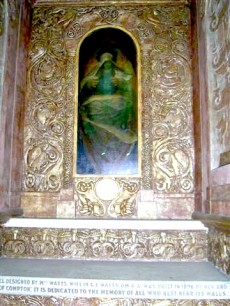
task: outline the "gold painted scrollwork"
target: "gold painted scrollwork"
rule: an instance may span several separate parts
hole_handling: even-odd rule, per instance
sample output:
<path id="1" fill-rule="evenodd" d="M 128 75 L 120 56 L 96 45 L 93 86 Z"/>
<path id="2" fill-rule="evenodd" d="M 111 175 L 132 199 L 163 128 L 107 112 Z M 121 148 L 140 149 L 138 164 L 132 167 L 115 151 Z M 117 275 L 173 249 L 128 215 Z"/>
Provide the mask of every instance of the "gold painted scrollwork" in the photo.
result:
<path id="1" fill-rule="evenodd" d="M 188 84 L 190 75 L 189 67 L 187 65 L 186 61 L 183 60 L 183 58 L 174 56 L 167 56 L 167 55 L 163 57 L 159 57 L 155 60 L 152 68 L 157 78 L 156 79 L 156 84 L 160 86 L 159 91 L 164 89 L 165 88 L 171 89 L 174 91 L 168 92 L 172 97 L 175 92 L 182 84 L 185 86 Z"/>
<path id="2" fill-rule="evenodd" d="M 66 113 L 66 95 L 65 66 L 66 60 L 64 44 L 61 27 L 56 24 L 57 16 L 52 10 L 36 10 L 35 8 L 33 18 L 33 28 L 29 53 L 30 57 L 30 63 L 28 71 L 28 81 L 29 85 L 28 90 L 28 101 L 26 118 L 25 139 L 25 151 L 24 155 L 25 165 L 24 191 L 56 191 L 60 189 L 63 170 L 63 140 L 65 129 Z"/>
<path id="3" fill-rule="evenodd" d="M 67 257 L 65 256 L 71 257 L 75 257 L 82 258 L 86 256 L 87 256 L 87 247 L 86 249 L 87 240 L 89 236 L 90 235 L 89 230 L 75 231 L 73 230 L 72 235 L 70 231 L 64 231 L 59 234 L 58 237 L 60 249 L 60 253 L 62 257 Z"/>
<path id="4" fill-rule="evenodd" d="M 82 27 L 80 23 L 76 22 L 71 25 L 71 28 L 68 29 L 67 34 L 66 34 L 68 38 L 73 39 L 78 37 L 82 35 Z"/>
<path id="5" fill-rule="evenodd" d="M 118 240 L 118 236 L 116 232 L 103 230 L 102 231 L 98 230 L 94 230 L 93 233 L 95 240 L 92 244 L 92 253 L 96 258 L 100 258 L 101 254 L 104 258 L 114 258 L 117 256 L 118 252 L 118 243 L 117 245 Z"/>
<path id="6" fill-rule="evenodd" d="M 191 91 L 191 78 L 189 36 L 189 9 L 183 5 L 168 7 L 164 5 L 130 6 L 92 6 L 80 7 L 35 7 L 33 17 L 30 50 L 28 102 L 27 109 L 25 135 L 25 170 L 24 187 L 25 191 L 55 191 L 75 185 L 75 195 L 77 206 L 77 215 L 81 216 L 110 217 L 127 217 L 136 215 L 135 199 L 140 183 L 144 189 L 155 189 L 155 192 L 191 192 L 193 183 L 193 157 Z M 73 184 L 74 120 L 74 107 L 76 76 L 76 65 L 75 56 L 81 38 L 98 26 L 113 26 L 123 28 L 130 33 L 140 46 L 141 87 L 143 100 L 142 119 L 142 177 L 137 186 L 131 188 L 136 181 L 129 178 L 125 183 L 121 180 L 117 179 L 120 195 L 109 201 L 98 198 L 95 189 L 96 179 L 80 178 Z M 52 148 L 56 155 L 51 159 L 49 152 Z M 177 160 L 183 157 L 182 161 Z"/>
<path id="7" fill-rule="evenodd" d="M 83 182 L 82 181 L 76 184 L 76 191 L 78 195 L 78 208 L 80 215 L 85 216 L 93 216 L 100 217 L 104 216 L 106 209 L 102 202 L 98 199 L 96 195 L 94 186 L 95 186 L 93 181 Z"/>
<path id="8" fill-rule="evenodd" d="M 111 180 L 117 186 L 117 190 L 112 198 L 108 199 L 101 198 L 97 193 L 97 183 L 104 180 L 102 179 L 78 179 L 75 184 L 76 198 L 77 214 L 80 214 L 81 216 L 110 217 L 118 217 L 135 216 L 136 212 L 136 196 L 139 189 L 140 188 L 138 180 L 136 181 L 130 181 L 123 179 L 119 179 Z"/>
<path id="9" fill-rule="evenodd" d="M 137 191 L 138 193 L 140 187 L 138 181 L 127 181 L 123 179 L 116 179 L 120 187 L 120 190 L 118 196 L 114 199 L 112 201 L 109 205 L 108 210 L 109 215 L 113 217 L 118 217 L 135 216 L 137 212 L 136 211 L 136 199 Z"/>
<path id="10" fill-rule="evenodd" d="M 197 231 L 192 232 L 186 231 L 174 231 L 115 229 L 31 229 L 8 229 L 4 231 L 2 239 L 3 251 L 2 249 L 3 256 L 14 257 L 53 258 L 97 259 L 95 258 L 121 260 L 121 259 L 146 260 L 152 260 L 156 259 L 165 260 L 171 259 L 176 260 L 205 260 L 207 257 L 207 238 L 206 233 Z M 218 235 L 221 240 L 210 237 L 212 252 L 211 256 L 215 256 L 215 262 L 223 262 L 226 271 L 229 267 L 227 263 L 228 256 L 228 239 L 224 236 Z M 222 258 L 216 258 L 215 246 L 221 246 Z"/>
<path id="11" fill-rule="evenodd" d="M 30 139 L 28 148 L 25 154 L 25 158 L 27 166 L 27 170 L 25 184 L 25 188 L 30 190 L 58 190 L 60 186 L 60 169 L 63 157 L 61 147 L 56 140 L 47 139 L 43 139 L 39 141 L 32 139 Z"/>
<path id="12" fill-rule="evenodd" d="M 193 191 L 193 153 L 192 130 L 192 120 L 191 115 L 192 111 L 191 98 L 191 79 L 190 56 L 189 51 L 184 32 L 175 33 L 175 39 L 173 36 L 174 33 L 172 29 L 172 36 L 162 32 L 159 36 L 154 39 L 153 48 L 151 52 L 152 60 L 152 64 L 151 68 L 154 86 L 151 89 L 151 94 L 153 99 L 152 112 L 153 121 L 152 126 L 153 154 L 152 152 L 153 168 L 153 188 L 159 192 L 174 193 L 184 193 Z M 173 23 L 173 14 L 171 17 Z"/>
<path id="13" fill-rule="evenodd" d="M 30 118 L 31 126 L 35 132 L 40 134 L 41 136 L 45 133 L 49 134 L 51 138 L 52 137 L 56 137 L 58 138 L 63 135 L 65 127 L 63 118 L 60 118 L 60 113 L 59 115 L 60 110 L 58 106 L 54 101 L 50 100 L 43 98 L 45 99 L 40 99 L 36 102 L 38 103 L 33 103 L 33 105 L 30 109 L 29 118 Z"/>
<path id="14" fill-rule="evenodd" d="M 115 22 L 117 19 L 119 15 L 119 11 L 115 8 L 112 8 L 108 7 L 106 8 L 102 8 L 99 12 L 100 17 L 101 15 L 102 21 L 102 22 L 111 23 Z"/>
<path id="15" fill-rule="evenodd" d="M 176 141 L 172 139 L 168 139 L 165 141 L 160 143 L 154 148 L 153 157 L 155 161 L 154 168 L 154 177 L 156 178 L 155 182 L 157 190 L 165 191 L 170 192 L 191 192 L 193 189 L 192 171 L 191 167 L 192 163 L 192 159 L 190 151 L 191 145 L 186 141 Z"/>

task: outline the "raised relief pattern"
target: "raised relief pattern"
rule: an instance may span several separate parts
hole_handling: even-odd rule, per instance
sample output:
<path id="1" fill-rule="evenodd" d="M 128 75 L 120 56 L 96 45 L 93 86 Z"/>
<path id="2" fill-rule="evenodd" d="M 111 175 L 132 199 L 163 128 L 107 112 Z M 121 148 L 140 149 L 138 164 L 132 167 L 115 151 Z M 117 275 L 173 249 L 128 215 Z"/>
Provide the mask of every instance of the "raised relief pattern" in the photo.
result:
<path id="1" fill-rule="evenodd" d="M 10 257 L 58 258 L 93 259 L 108 259 L 119 260 L 123 259 L 148 260 L 205 260 L 207 253 L 207 245 L 206 234 L 201 232 L 158 231 L 139 230 L 81 229 L 64 230 L 58 229 L 5 229 L 3 235 L 3 255 Z"/>
<path id="2" fill-rule="evenodd" d="M 140 188 L 139 180 L 135 179 L 129 180 L 123 178 L 119 179 L 94 179 L 76 179 L 75 185 L 76 197 L 76 215 L 83 216 L 106 217 L 104 216 L 115 217 L 129 217 L 137 215 L 137 211 L 136 195 Z"/>
<path id="3" fill-rule="evenodd" d="M 33 20 L 33 28 L 30 49 L 29 87 L 25 136 L 25 172 L 24 189 L 30 191 L 55 191 L 60 189 L 63 170 L 63 137 L 65 129 L 66 119 L 65 111 L 66 101 L 66 85 L 65 78 L 66 70 L 65 66 L 66 62 L 66 54 L 62 37 L 62 30 L 51 26 L 56 23 L 56 15 L 49 14 L 49 11 L 37 12 L 35 9 Z"/>
<path id="4" fill-rule="evenodd" d="M 77 49 L 83 36 L 98 27 L 117 27 L 129 32 L 140 47 L 140 58 L 139 64 L 141 68 L 140 83 L 141 100 L 142 130 L 141 160 L 142 164 L 140 185 L 141 189 L 152 189 L 157 193 L 189 193 L 193 191 L 193 144 L 192 127 L 193 123 L 192 112 L 190 49 L 189 44 L 190 34 L 189 9 L 183 5 L 169 7 L 158 5 L 140 7 L 135 6 L 113 6 L 64 8 L 49 8 L 37 7 L 34 11 L 32 37 L 30 49 L 29 80 L 25 135 L 25 152 L 24 191 L 57 191 L 63 188 L 69 188 L 75 184 L 73 177 L 74 125 L 75 120 L 74 113 L 76 73 L 76 64 Z M 83 197 L 79 187 L 75 188 L 79 215 L 99 216 L 135 216 L 136 211 L 127 204 L 123 210 L 110 209 L 104 204 L 97 201 L 97 205 L 87 204 L 87 209 L 81 205 L 79 199 Z M 132 179 L 127 177 L 128 184 L 132 184 Z M 124 187 L 122 192 L 127 192 Z"/>

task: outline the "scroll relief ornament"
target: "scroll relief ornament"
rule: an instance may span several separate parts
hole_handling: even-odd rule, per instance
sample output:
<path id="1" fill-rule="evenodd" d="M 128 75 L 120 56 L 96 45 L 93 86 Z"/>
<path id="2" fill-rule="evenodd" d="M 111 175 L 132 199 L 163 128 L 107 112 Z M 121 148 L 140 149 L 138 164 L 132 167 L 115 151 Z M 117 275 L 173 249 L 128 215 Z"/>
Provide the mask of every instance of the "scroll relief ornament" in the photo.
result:
<path id="1" fill-rule="evenodd" d="M 56 191 L 60 189 L 61 185 L 63 157 L 63 143 L 65 127 L 66 84 L 65 77 L 65 68 L 66 60 L 64 44 L 62 37 L 62 30 L 58 27 L 47 28 L 48 25 L 55 24 L 56 15 L 50 14 L 49 10 L 40 11 L 35 9 L 33 19 L 32 35 L 30 47 L 30 63 L 28 71 L 28 98 L 25 133 L 25 172 L 24 189 L 30 191 Z"/>
<path id="2" fill-rule="evenodd" d="M 30 52 L 28 107 L 25 134 L 25 182 L 31 181 L 31 175 L 37 183 L 33 185 L 24 184 L 25 190 L 36 191 L 58 190 L 63 184 L 63 176 L 67 186 L 72 180 L 73 140 L 73 126 L 74 118 L 73 105 L 74 101 L 73 96 L 69 91 L 74 89 L 75 75 L 76 68 L 73 63 L 72 69 L 69 64 L 74 56 L 81 37 L 96 27 L 107 26 L 121 27 L 130 32 L 140 45 L 143 67 L 147 68 L 142 72 L 143 110 L 143 125 L 145 129 L 142 134 L 143 148 L 143 161 L 142 176 L 145 187 L 158 191 L 171 192 L 191 192 L 193 183 L 193 148 L 191 132 L 192 121 L 191 114 L 191 101 L 189 33 L 189 9 L 183 6 L 173 7 L 156 6 L 142 7 L 93 7 L 69 9 L 57 8 L 35 8 L 33 19 L 33 29 Z M 31 166 L 37 162 L 33 158 L 36 145 L 47 143 L 57 152 L 58 157 L 51 166 Z M 78 214 L 104 215 L 108 207 L 101 204 L 90 213 L 84 210 L 78 202 Z M 108 215 L 129 215 L 131 209 L 127 212 L 115 212 L 117 207 L 110 205 Z M 49 177 L 55 177 L 55 188 L 48 184 Z M 82 198 L 82 189 L 78 186 L 79 198 Z M 41 175 L 45 183 L 39 184 Z M 119 183 L 125 191 L 124 184 Z M 45 151 L 43 146 L 39 151 Z M 93 191 L 93 186 L 87 189 Z M 176 184 L 172 183 L 176 178 Z"/>
<path id="3" fill-rule="evenodd" d="M 153 145 L 152 156 L 153 178 L 153 189 L 159 192 L 174 193 L 185 193 L 193 191 L 193 182 L 194 178 L 193 169 L 193 138 L 192 127 L 193 123 L 192 112 L 192 93 L 191 70 L 189 42 L 189 26 L 179 19 L 181 23 L 177 31 L 171 29 L 168 23 L 168 28 L 171 32 L 163 31 L 153 40 L 153 48 L 150 52 L 152 63 L 150 69 L 154 86 L 150 88 L 150 94 L 152 101 L 152 137 Z M 175 14 L 170 15 L 172 24 L 176 22 L 172 17 L 177 16 L 179 10 L 174 10 Z"/>
<path id="4" fill-rule="evenodd" d="M 109 217 L 120 217 L 135 216 L 137 213 L 137 209 L 136 196 L 140 186 L 139 180 L 132 179 L 134 180 L 103 178 L 98 179 L 76 179 L 75 183 L 76 199 L 76 207 L 77 209 L 76 214 L 80 216 Z"/>
<path id="5" fill-rule="evenodd" d="M 33 139 L 30 139 L 30 145 L 27 150 L 25 155 L 25 159 L 28 166 L 28 170 L 26 179 L 25 184 L 28 189 L 35 189 L 39 191 L 57 190 L 60 186 L 58 178 L 58 173 L 51 170 L 56 170 L 58 165 L 61 166 L 62 160 L 62 155 L 61 148 L 56 140 L 46 139 L 38 141 Z"/>
<path id="6" fill-rule="evenodd" d="M 134 260 L 185 260 L 189 261 L 200 260 L 205 260 L 207 257 L 207 239 L 206 234 L 198 231 L 191 232 L 187 231 L 167 231 L 145 230 L 123 229 L 95 229 L 91 228 L 75 229 L 13 229 L 6 229 L 3 235 L 3 255 L 10 257 L 52 258 L 69 258 L 94 260 L 98 259 L 123 260 L 121 259 Z"/>

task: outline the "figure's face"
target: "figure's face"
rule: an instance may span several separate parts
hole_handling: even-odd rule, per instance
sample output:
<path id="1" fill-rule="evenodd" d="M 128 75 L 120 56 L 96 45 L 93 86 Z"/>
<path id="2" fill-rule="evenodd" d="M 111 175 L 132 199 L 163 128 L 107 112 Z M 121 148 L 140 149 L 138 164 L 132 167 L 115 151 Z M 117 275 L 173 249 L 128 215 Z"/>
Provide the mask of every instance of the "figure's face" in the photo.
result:
<path id="1" fill-rule="evenodd" d="M 112 69 L 112 62 L 110 61 L 106 61 L 104 64 L 104 68 L 107 70 Z"/>

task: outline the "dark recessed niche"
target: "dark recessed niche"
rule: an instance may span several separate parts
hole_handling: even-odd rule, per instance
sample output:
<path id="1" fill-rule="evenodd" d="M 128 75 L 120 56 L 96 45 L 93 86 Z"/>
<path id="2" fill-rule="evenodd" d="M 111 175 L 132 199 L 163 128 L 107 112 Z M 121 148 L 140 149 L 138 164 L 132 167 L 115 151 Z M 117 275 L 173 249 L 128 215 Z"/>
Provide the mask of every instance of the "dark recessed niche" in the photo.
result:
<path id="1" fill-rule="evenodd" d="M 120 175 L 134 175 L 138 174 L 138 132 L 137 125 L 138 119 L 137 104 L 137 55 L 136 48 L 132 39 L 128 34 L 121 30 L 113 28 L 105 28 L 96 30 L 86 37 L 80 46 L 79 57 L 78 90 L 78 118 L 77 159 L 76 163 L 77 174 Z"/>
<path id="2" fill-rule="evenodd" d="M 98 61 L 101 55 L 106 52 L 112 53 L 114 61 L 116 61 L 118 50 L 119 50 L 128 58 L 136 72 L 136 61 L 137 63 L 136 54 L 136 48 L 132 39 L 128 34 L 121 30 L 113 28 L 104 28 L 95 31 L 85 38 L 81 45 L 80 49 L 79 60 L 79 79 L 81 79 L 83 74 L 84 68 L 92 57 L 96 57 Z"/>

